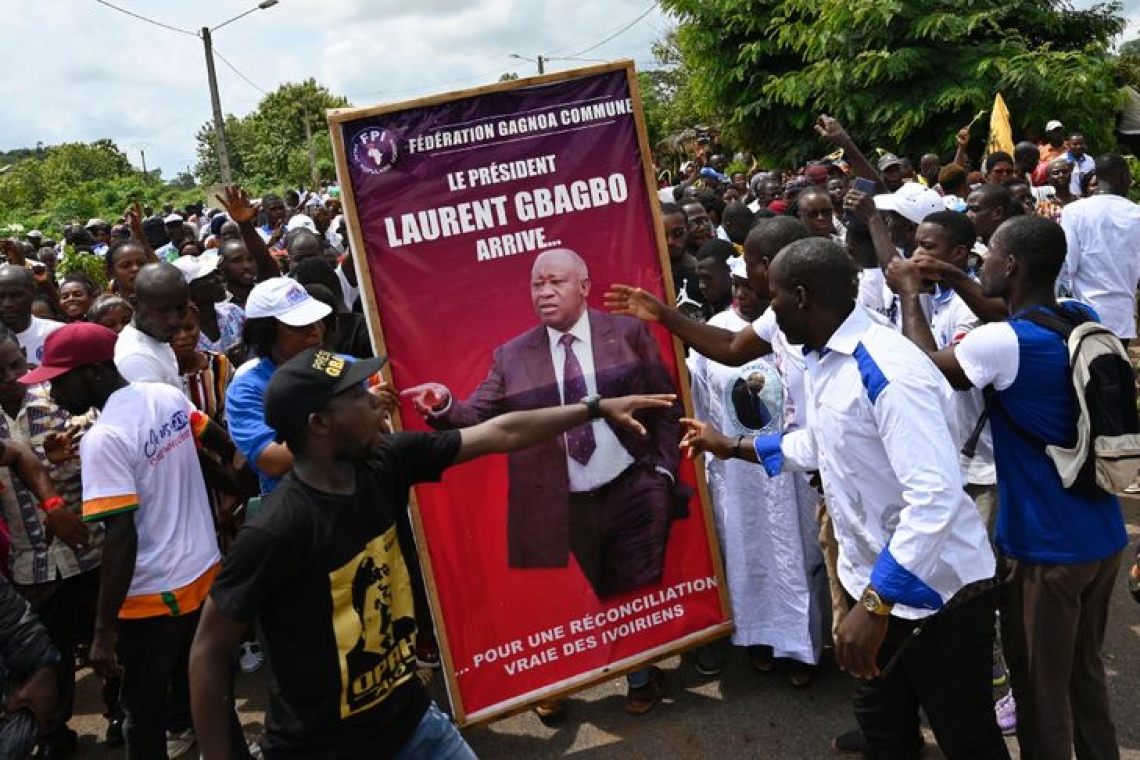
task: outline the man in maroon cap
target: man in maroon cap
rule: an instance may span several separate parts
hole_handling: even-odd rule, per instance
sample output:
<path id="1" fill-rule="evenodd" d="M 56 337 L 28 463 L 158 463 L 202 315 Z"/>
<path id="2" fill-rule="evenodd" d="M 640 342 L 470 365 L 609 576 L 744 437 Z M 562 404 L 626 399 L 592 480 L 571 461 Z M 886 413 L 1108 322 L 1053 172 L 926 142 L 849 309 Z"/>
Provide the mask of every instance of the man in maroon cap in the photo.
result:
<path id="1" fill-rule="evenodd" d="M 201 607 L 220 563 L 213 521 L 196 450 L 195 438 L 230 461 L 234 450 L 230 440 L 177 389 L 159 383 L 129 383 L 114 366 L 115 332 L 94 323 L 72 323 L 48 336 L 40 366 L 20 379 L 25 385 L 52 381 L 51 396 L 56 405 L 73 414 L 83 414 L 93 407 L 102 412 L 80 443 L 84 521 L 99 521 L 106 527 L 101 581 L 90 660 L 101 676 L 119 675 L 118 652 L 122 657 L 122 695 L 127 715 L 126 734 L 129 759 L 167 757 L 165 724 L 168 693 L 180 689 L 188 693 L 187 657 Z M 235 757 L 249 756 L 242 741 Z"/>

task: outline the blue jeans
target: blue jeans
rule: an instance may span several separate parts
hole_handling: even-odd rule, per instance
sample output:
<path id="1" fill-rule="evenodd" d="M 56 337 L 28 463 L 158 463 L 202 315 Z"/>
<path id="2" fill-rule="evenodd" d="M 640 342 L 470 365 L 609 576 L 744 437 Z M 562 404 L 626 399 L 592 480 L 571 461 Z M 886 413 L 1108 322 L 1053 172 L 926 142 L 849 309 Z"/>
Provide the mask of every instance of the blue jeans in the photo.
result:
<path id="1" fill-rule="evenodd" d="M 413 735 L 394 756 L 392 760 L 477 760 L 477 758 L 449 717 L 441 711 L 433 700 Z"/>

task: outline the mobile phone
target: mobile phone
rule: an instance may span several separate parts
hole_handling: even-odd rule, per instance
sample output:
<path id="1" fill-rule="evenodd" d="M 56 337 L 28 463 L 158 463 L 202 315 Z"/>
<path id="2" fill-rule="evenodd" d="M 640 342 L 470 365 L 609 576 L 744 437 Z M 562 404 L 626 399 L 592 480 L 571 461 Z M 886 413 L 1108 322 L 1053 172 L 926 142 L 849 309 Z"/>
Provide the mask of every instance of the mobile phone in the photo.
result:
<path id="1" fill-rule="evenodd" d="M 862 177 L 857 177 L 852 184 L 852 189 L 867 194 L 874 195 L 878 185 L 872 180 Z"/>

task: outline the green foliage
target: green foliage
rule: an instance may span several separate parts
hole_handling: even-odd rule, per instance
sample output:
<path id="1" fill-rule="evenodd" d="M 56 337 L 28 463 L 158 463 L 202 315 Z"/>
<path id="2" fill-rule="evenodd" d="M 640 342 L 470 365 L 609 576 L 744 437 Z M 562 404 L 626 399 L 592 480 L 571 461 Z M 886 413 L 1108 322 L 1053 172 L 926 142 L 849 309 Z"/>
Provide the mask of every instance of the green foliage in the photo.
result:
<path id="1" fill-rule="evenodd" d="M 84 252 L 77 252 L 71 245 L 65 245 L 63 254 L 57 263 L 57 276 L 61 277 L 76 272 L 80 272 L 84 274 L 102 290 L 106 290 L 109 283 L 106 262 L 97 255 Z"/>
<path id="2" fill-rule="evenodd" d="M 663 0 L 662 5 L 680 19 L 676 41 L 693 81 L 693 94 L 705 109 L 725 113 L 727 132 L 757 153 L 777 162 L 796 163 L 828 152 L 810 128 L 820 113 L 828 113 L 844 123 L 866 150 L 879 147 L 914 156 L 932 149 L 952 154 L 955 132 L 979 111 L 991 108 L 995 93 L 1001 92 L 1011 111 L 1015 134 L 1054 118 L 1083 131 L 1093 147 L 1112 147 L 1112 120 L 1105 116 L 1118 109 L 1121 99 L 1112 79 L 1117 65 L 1107 46 L 1123 27 L 1119 2 L 1110 2 L 1079 12 L 1060 0 L 930 0 L 920 3 L 897 0 Z M 975 156 L 984 138 L 984 127 L 976 130 Z"/>
<path id="3" fill-rule="evenodd" d="M 181 189 L 164 184 L 153 173 L 146 175 L 134 170 L 121 150 L 109 139 L 90 143 L 73 143 L 27 151 L 27 157 L 0 175 L 0 226 L 18 224 L 28 229 L 38 228 L 58 238 L 62 225 L 73 222 L 85 222 L 93 216 L 115 221 L 134 200 L 157 205 L 167 202 L 182 205 L 189 201 L 203 200 L 201 190 Z"/>
<path id="4" fill-rule="evenodd" d="M 675 29 L 653 45 L 653 54 L 658 67 L 638 72 L 638 80 L 650 145 L 660 149 L 669 137 L 699 124 L 708 124 L 717 110 L 698 95 L 697 81 L 678 45 L 678 33 Z"/>
<path id="5" fill-rule="evenodd" d="M 1136 38 L 1127 41 L 1120 45 L 1118 52 L 1122 57 L 1140 57 L 1140 38 Z"/>
<path id="6" fill-rule="evenodd" d="M 226 116 L 224 121 L 232 174 L 236 181 L 256 191 L 263 191 L 286 184 L 293 185 L 309 183 L 311 176 L 305 123 L 307 119 L 312 132 L 320 177 L 332 179 L 335 175 L 331 144 L 325 119 L 327 109 L 347 107 L 350 103 L 344 98 L 333 94 L 312 79 L 303 82 L 284 84 L 261 100 L 255 111 L 244 117 Z M 220 182 L 215 136 L 212 120 L 202 126 L 196 135 L 198 160 L 195 172 L 202 183 L 208 185 Z"/>

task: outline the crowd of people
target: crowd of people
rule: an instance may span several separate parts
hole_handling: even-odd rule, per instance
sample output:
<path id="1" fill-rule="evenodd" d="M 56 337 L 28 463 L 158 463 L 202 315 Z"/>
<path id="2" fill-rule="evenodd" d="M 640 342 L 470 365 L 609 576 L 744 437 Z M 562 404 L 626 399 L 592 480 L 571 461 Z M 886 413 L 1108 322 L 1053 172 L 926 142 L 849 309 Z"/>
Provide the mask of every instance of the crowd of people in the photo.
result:
<path id="1" fill-rule="evenodd" d="M 702 147 L 675 185 L 663 174 L 659 213 L 675 292 L 669 304 L 636 287 L 606 282 L 604 306 L 623 319 L 658 323 L 687 345 L 693 405 L 680 448 L 704 463 L 735 626 L 731 640 L 702 646 L 690 658 L 703 676 L 720 675 L 728 646 L 745 647 L 753 670 L 782 670 L 792 688 L 810 687 L 826 647 L 855 680 L 854 727 L 831 742 L 836 753 L 914 759 L 922 750 L 920 708 L 947 758 L 1008 758 L 1004 735 L 1016 734 L 1024 758 L 1119 757 L 1101 654 L 1110 598 L 1128 537 L 1116 494 L 1067 486 L 1048 449 L 1073 446 L 1084 413 L 1074 391 L 1067 330 L 1098 321 L 1124 346 L 1136 336 L 1140 219 L 1125 158 L 1109 151 L 1091 158 L 1083 136 L 1050 121 L 1044 140 L 972 159 L 965 127 L 951 156 L 866 156 L 839 122 L 823 115 L 815 127 L 830 156 L 792 171 L 767 170 Z M 672 396 L 585 397 L 581 403 L 503 414 L 455 430 L 393 434 L 386 418 L 399 399 L 373 356 L 337 186 L 254 200 L 230 186 L 216 209 L 130 208 L 114 224 L 98 219 L 64 229 L 59 244 L 37 231 L 3 243 L 7 263 L 0 266 L 0 491 L 6 581 L 0 591 L 0 630 L 0 669 L 21 719 L 0 724 L 0 746 L 49 758 L 71 754 L 75 671 L 90 664 L 102 680 L 109 746 L 125 744 L 130 758 L 179 757 L 198 742 L 205 757 L 474 757 L 415 671 L 440 664 L 407 511 L 409 488 L 479 455 L 526 450 L 594 420 L 638 430 L 637 410 L 671 406 Z M 265 735 L 246 741 L 233 704 L 233 676 L 267 663 L 273 674 Z M 374 668 L 375 678 L 342 690 L 339 614 L 347 608 L 362 619 L 361 647 L 346 654 Z M 628 712 L 652 711 L 664 693 L 663 672 L 652 667 L 630 675 Z M 57 272 L 64 246 L 98 260 L 107 273 L 105 289 L 81 271 Z M 546 722 L 561 718 L 561 702 L 536 708 Z M 1132 568 L 1130 589 L 1140 598 L 1140 568 Z"/>

